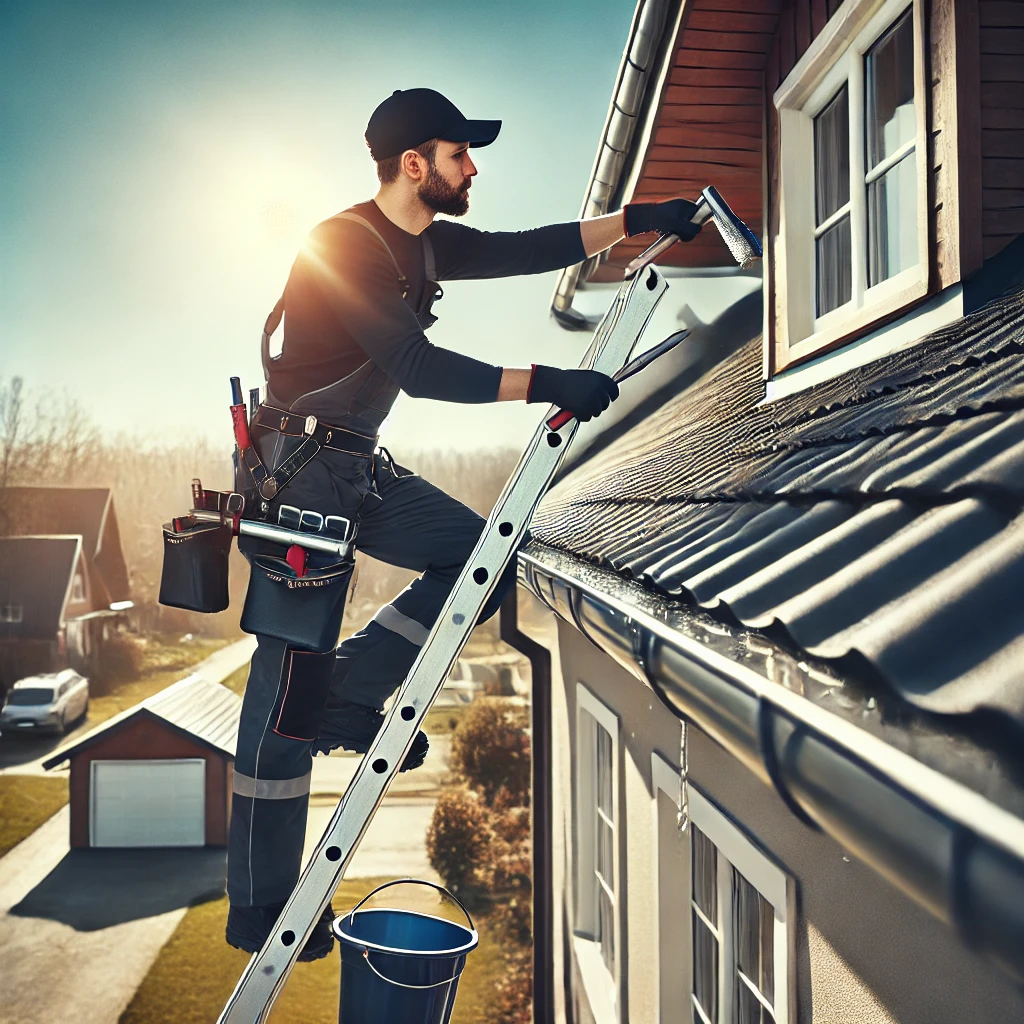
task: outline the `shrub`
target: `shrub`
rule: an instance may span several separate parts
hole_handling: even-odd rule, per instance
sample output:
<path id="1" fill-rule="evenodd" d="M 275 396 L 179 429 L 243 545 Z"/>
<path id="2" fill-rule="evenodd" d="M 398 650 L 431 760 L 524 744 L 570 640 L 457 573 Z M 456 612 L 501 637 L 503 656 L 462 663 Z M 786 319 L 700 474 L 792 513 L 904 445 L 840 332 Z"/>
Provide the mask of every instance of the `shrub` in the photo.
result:
<path id="1" fill-rule="evenodd" d="M 458 786 L 443 790 L 435 807 L 426 838 L 427 851 L 431 864 L 452 891 L 458 892 L 478 886 L 492 840 L 492 835 L 487 808 L 465 787 Z"/>
<path id="2" fill-rule="evenodd" d="M 98 684 L 115 683 L 136 680 L 142 674 L 144 666 L 144 646 L 135 638 L 121 632 L 110 637 L 99 645 L 97 660 L 97 668 L 92 681 Z"/>
<path id="3" fill-rule="evenodd" d="M 477 790 L 488 805 L 493 805 L 500 792 L 503 804 L 527 806 L 529 798 L 531 760 L 527 709 L 503 700 L 480 698 L 469 707 L 452 739 L 450 766 L 473 789 Z"/>

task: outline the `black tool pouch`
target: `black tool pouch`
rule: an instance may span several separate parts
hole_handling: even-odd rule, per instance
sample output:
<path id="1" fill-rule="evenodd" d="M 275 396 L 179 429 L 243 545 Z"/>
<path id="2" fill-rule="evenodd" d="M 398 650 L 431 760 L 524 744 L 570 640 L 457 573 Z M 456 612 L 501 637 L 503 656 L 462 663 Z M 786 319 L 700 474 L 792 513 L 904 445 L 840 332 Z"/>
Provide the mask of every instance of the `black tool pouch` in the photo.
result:
<path id="1" fill-rule="evenodd" d="M 318 569 L 312 569 L 300 578 L 284 559 L 266 555 L 252 555 L 250 579 L 242 612 L 240 626 L 243 631 L 283 640 L 292 645 L 324 654 L 337 646 L 346 599 L 354 565 L 351 561 L 337 563 Z"/>
<path id="2" fill-rule="evenodd" d="M 228 561 L 232 538 L 231 524 L 200 522 L 176 532 L 172 523 L 163 524 L 163 561 L 159 597 L 159 604 L 198 612 L 213 613 L 225 610 L 229 603 L 228 578 Z"/>

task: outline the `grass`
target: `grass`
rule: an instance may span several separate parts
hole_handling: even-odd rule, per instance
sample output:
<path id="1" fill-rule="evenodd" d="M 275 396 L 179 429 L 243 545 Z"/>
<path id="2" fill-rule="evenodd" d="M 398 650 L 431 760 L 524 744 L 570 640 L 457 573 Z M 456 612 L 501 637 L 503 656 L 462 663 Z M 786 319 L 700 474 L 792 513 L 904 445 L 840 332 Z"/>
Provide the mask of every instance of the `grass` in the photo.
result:
<path id="1" fill-rule="evenodd" d="M 6 853 L 42 825 L 68 801 L 68 781 L 66 777 L 54 777 L 2 775 L 0 779 L 0 856 Z"/>
<path id="2" fill-rule="evenodd" d="M 162 1024 L 171 1019 L 177 1024 L 207 1024 L 217 1018 L 250 956 L 225 944 L 224 938 L 227 897 L 190 908 L 159 956 L 119 1020 L 119 1024 Z M 268 1019 L 279 1024 L 336 1024 L 338 1018 L 339 960 L 336 951 L 324 960 L 297 964 Z M 460 983 L 452 1024 L 478 1024 L 487 1019 L 488 1008 L 493 1002 L 494 985 L 502 972 L 501 946 L 488 934 L 486 919 L 476 922 L 481 934 L 480 947 L 467 959 L 467 966 Z M 340 913 L 353 906 L 377 884 L 387 879 L 361 879 L 341 882 L 333 903 Z"/>
<path id="3" fill-rule="evenodd" d="M 184 677 L 191 668 L 236 638 L 197 638 L 186 644 L 165 635 L 147 636 L 141 643 L 140 664 L 136 678 L 111 685 L 109 693 L 91 696 L 87 723 L 90 729 L 164 689 Z"/>

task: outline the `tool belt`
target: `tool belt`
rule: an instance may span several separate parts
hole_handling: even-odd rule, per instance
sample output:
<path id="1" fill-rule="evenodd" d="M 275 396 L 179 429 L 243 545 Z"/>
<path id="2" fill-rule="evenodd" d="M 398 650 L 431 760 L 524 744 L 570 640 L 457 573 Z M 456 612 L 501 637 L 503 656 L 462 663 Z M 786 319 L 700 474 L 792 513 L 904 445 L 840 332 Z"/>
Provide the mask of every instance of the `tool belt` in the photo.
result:
<path id="1" fill-rule="evenodd" d="M 347 429 L 319 422 L 315 416 L 303 416 L 261 404 L 252 417 L 252 424 L 290 436 L 305 438 L 299 447 L 278 466 L 273 473 L 269 472 L 252 444 L 240 451 L 243 462 L 251 474 L 260 497 L 267 502 L 273 500 L 290 479 L 324 448 L 358 457 L 371 458 L 376 444 L 376 438 Z"/>

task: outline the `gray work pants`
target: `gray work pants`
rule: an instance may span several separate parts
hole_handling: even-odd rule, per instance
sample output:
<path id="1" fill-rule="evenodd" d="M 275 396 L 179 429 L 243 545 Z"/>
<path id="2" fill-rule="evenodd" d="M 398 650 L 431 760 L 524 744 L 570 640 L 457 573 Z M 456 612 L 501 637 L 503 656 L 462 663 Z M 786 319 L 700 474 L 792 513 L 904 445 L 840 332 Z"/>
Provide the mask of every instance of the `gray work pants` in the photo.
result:
<path id="1" fill-rule="evenodd" d="M 480 534 L 484 520 L 475 512 L 416 475 L 395 465 L 387 454 L 375 454 L 371 473 L 370 463 L 331 454 L 331 462 L 318 458 L 296 476 L 281 498 L 289 503 L 331 514 L 358 515 L 357 549 L 387 563 L 423 573 L 393 601 L 381 608 L 367 626 L 326 655 L 293 648 L 281 640 L 260 636 L 250 669 L 243 703 L 234 769 L 233 806 L 228 855 L 228 893 L 232 905 L 259 906 L 286 900 L 297 881 L 304 841 L 312 760 L 310 749 L 322 716 L 340 699 L 380 708 L 403 681 Z M 515 577 L 514 559 L 480 616 L 480 622 L 493 614 Z"/>

